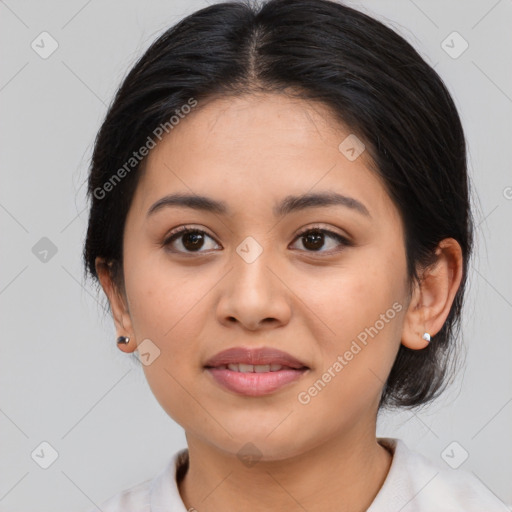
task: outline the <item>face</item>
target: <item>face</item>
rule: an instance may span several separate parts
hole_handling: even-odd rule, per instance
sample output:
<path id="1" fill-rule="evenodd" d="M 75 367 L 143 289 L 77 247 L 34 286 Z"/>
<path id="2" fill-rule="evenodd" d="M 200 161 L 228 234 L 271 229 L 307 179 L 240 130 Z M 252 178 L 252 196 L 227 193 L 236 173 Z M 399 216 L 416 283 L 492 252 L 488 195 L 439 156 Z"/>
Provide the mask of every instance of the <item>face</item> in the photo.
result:
<path id="1" fill-rule="evenodd" d="M 274 94 L 214 100 L 201 106 L 183 120 L 150 153 L 126 220 L 123 247 L 127 310 L 123 325 L 139 344 L 145 340 L 150 364 L 142 365 L 150 387 L 164 410 L 185 429 L 187 436 L 235 455 L 248 442 L 253 443 L 267 460 L 297 456 L 332 438 L 352 439 L 372 431 L 382 389 L 399 348 L 407 303 L 406 259 L 402 219 L 379 179 L 369 168 L 368 152 L 350 152 L 350 132 L 336 121 L 323 105 Z M 233 347 L 255 348 L 268 347 L 287 352 L 308 368 L 291 381 L 272 391 L 250 396 L 221 386 L 204 364 L 217 353 Z M 182 205 L 162 205 L 149 214 L 150 207 L 165 196 L 176 193 L 206 197 L 225 204 L 226 213 Z M 333 193 L 349 198 L 334 204 L 286 202 L 279 213 L 278 208 L 290 196 Z M 197 231 L 186 234 L 175 234 L 183 226 Z"/>

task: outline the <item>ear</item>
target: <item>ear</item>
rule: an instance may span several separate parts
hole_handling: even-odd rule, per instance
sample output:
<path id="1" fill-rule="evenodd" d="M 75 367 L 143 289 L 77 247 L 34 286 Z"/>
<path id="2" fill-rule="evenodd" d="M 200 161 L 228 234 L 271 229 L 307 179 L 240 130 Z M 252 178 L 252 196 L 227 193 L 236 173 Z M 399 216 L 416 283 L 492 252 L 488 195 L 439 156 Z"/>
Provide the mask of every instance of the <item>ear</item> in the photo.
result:
<path id="1" fill-rule="evenodd" d="M 102 257 L 95 258 L 95 265 L 97 274 L 102 287 L 109 301 L 118 337 L 121 336 L 126 336 L 130 337 L 130 343 L 126 344 L 118 344 L 118 347 L 125 352 L 133 352 L 137 347 L 135 340 L 134 334 L 126 298 L 116 285 L 112 277 L 111 263 L 106 263 Z"/>
<path id="2" fill-rule="evenodd" d="M 421 337 L 426 331 L 432 338 L 440 331 L 448 316 L 455 296 L 461 282 L 463 269 L 463 260 L 461 247 L 454 238 L 446 238 L 439 243 L 436 249 L 437 260 L 432 267 L 426 268 L 420 278 L 420 283 L 415 285 L 414 291 L 404 321 L 402 336 L 402 344 L 408 348 L 416 350 L 425 348 L 429 343 Z"/>

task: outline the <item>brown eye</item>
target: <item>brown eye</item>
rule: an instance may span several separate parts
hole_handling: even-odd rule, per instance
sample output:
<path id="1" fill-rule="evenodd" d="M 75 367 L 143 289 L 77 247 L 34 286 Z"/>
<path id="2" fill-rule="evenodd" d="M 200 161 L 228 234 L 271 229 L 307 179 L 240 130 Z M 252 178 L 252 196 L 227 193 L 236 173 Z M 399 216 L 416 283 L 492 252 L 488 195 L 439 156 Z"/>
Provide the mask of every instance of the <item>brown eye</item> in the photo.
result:
<path id="1" fill-rule="evenodd" d="M 336 247 L 343 246 L 350 246 L 351 244 L 346 238 L 329 230 L 317 228 L 309 228 L 298 235 L 296 238 L 302 240 L 302 244 L 307 252 L 317 252 L 322 253 L 337 252 L 341 249 L 336 249 Z M 334 246 L 334 250 L 321 250 L 329 239 L 334 240 L 338 243 L 330 243 L 331 247 Z"/>
<path id="2" fill-rule="evenodd" d="M 205 252 L 200 250 L 204 247 L 207 239 L 213 240 L 207 233 L 201 230 L 184 227 L 173 233 L 161 244 L 166 247 L 170 247 L 170 252 Z M 178 248 L 175 247 L 177 241 Z"/>
<path id="3" fill-rule="evenodd" d="M 182 235 L 182 243 L 184 247 L 188 250 L 192 250 L 192 251 L 200 249 L 204 243 L 204 237 L 202 233 L 196 231 L 192 232 L 187 232 Z"/>
<path id="4" fill-rule="evenodd" d="M 171 252 L 187 254 L 188 253 L 200 253 L 215 249 L 216 241 L 204 231 L 196 228 L 182 227 L 176 230 L 169 235 L 161 245 Z M 326 229 L 314 228 L 309 228 L 298 235 L 296 239 L 302 241 L 303 250 L 319 254 L 339 252 L 339 246 L 343 247 L 352 245 L 348 239 L 336 233 Z M 213 246 L 208 247 L 208 240 L 215 242 Z M 328 250 L 322 250 L 326 245 Z"/>
<path id="5" fill-rule="evenodd" d="M 304 245 L 308 250 L 316 250 L 321 249 L 325 242 L 325 236 L 323 232 L 319 231 L 311 231 L 303 235 Z"/>

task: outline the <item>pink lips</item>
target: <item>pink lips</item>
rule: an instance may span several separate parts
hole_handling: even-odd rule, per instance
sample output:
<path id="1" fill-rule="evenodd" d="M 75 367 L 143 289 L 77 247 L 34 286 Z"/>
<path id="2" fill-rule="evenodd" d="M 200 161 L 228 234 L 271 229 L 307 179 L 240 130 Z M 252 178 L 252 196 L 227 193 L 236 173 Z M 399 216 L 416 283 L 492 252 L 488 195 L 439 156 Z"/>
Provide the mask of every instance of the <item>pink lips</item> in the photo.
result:
<path id="1" fill-rule="evenodd" d="M 297 369 L 305 367 L 306 365 L 289 354 L 278 349 L 262 347 L 263 348 L 253 348 L 235 347 L 223 351 L 217 354 L 206 362 L 205 367 L 215 367 L 233 363 L 237 363 L 257 365 L 277 364 Z"/>
<path id="2" fill-rule="evenodd" d="M 290 383 L 299 379 L 309 368 L 303 363 L 286 352 L 271 348 L 250 348 L 237 347 L 222 351 L 207 361 L 204 366 L 217 383 L 233 392 L 247 396 L 262 396 L 273 392 Z M 283 367 L 274 371 L 250 372 L 238 372 L 226 367 L 231 364 L 268 365 L 279 365 Z"/>

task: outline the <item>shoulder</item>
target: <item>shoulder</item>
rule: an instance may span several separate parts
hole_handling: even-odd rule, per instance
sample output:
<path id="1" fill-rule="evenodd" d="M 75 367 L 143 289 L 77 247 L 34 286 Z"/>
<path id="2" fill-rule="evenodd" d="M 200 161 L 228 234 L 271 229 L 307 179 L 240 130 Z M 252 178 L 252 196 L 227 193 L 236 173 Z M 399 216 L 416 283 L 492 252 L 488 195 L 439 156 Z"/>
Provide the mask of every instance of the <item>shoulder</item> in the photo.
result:
<path id="1" fill-rule="evenodd" d="M 129 488 L 121 491 L 87 512 L 150 512 L 153 510 L 158 510 L 162 507 L 170 512 L 181 512 L 185 510 L 179 492 L 176 480 L 177 472 L 181 472 L 186 469 L 188 462 L 188 449 L 179 449 L 171 458 L 162 470 L 155 476 Z"/>
<path id="2" fill-rule="evenodd" d="M 401 439 L 382 438 L 378 441 L 393 453 L 393 460 L 387 478 L 371 506 L 367 512 L 384 512 L 398 510 L 402 512 L 484 512 L 505 512 L 509 510 L 478 478 L 468 471 L 459 469 L 455 470 L 432 462 L 421 454 L 409 449 Z"/>
<path id="3" fill-rule="evenodd" d="M 88 512 L 98 512 L 99 509 L 103 512 L 150 512 L 150 488 L 152 480 L 149 479 L 128 489 L 126 489 L 104 501 L 98 507 L 88 510 Z"/>

